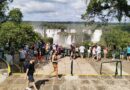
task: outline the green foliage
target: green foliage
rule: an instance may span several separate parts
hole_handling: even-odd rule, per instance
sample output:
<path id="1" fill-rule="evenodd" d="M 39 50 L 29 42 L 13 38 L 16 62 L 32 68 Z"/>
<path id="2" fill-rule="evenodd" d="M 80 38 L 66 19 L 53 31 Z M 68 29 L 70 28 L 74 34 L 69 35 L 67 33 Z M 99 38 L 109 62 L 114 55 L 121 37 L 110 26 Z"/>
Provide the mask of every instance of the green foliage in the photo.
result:
<path id="1" fill-rule="evenodd" d="M 22 23 L 20 23 L 20 25 L 15 24 L 14 22 L 8 21 L 4 23 L 2 23 L 0 30 L 0 37 L 1 35 L 0 41 L 1 45 L 5 45 L 5 43 L 10 42 L 16 44 L 17 47 L 15 48 L 17 48 L 21 45 L 25 43 L 29 43 L 27 44 L 38 41 L 38 40 L 42 38 L 37 34 L 39 33 L 34 32 L 32 27 L 33 26 Z"/>
<path id="2" fill-rule="evenodd" d="M 86 42 L 83 42 L 80 44 L 86 47 L 88 47 L 92 45 L 92 42 L 88 41 L 84 41 Z"/>
<path id="3" fill-rule="evenodd" d="M 47 37 L 48 38 L 44 38 L 42 39 L 46 42 L 44 43 L 47 43 L 53 44 L 53 38 Z"/>
<path id="4" fill-rule="evenodd" d="M 18 37 L 19 41 L 18 39 L 20 45 L 20 43 L 27 43 L 29 43 L 27 44 L 38 41 L 38 40 L 42 38 L 37 34 L 39 33 L 34 32 L 33 29 L 31 25 L 26 25 L 28 24 L 21 23 L 20 26 L 20 31 L 18 32 L 19 36 Z"/>
<path id="5" fill-rule="evenodd" d="M 23 18 L 22 12 L 19 10 L 21 9 L 15 8 L 13 9 L 9 12 L 9 17 L 8 15 L 9 19 L 8 17 L 9 20 L 14 22 L 19 23 L 22 21 L 22 16 Z"/>
<path id="6" fill-rule="evenodd" d="M 123 49 L 123 48 L 127 47 L 127 46 L 130 42 L 130 33 L 129 32 L 124 30 L 119 26 L 114 26 L 110 28 L 108 29 L 110 30 L 105 31 L 103 35 L 102 34 L 102 38 L 105 40 L 103 40 L 106 46 L 110 47 L 110 48 L 114 45 L 116 45 L 119 49 Z"/>
<path id="7" fill-rule="evenodd" d="M 82 15 L 82 19 L 86 19 L 90 21 L 94 20 L 95 17 L 99 19 L 103 22 L 108 22 L 111 18 L 116 17 L 119 22 L 121 21 L 123 16 L 125 16 L 130 17 L 130 12 L 129 14 L 130 8 L 130 4 L 129 6 L 127 0 L 90 0 L 90 2 L 86 10 L 85 14 Z M 105 11 L 106 9 L 106 13 L 102 13 Z"/>
<path id="8" fill-rule="evenodd" d="M 1 24 L 1 30 L 7 30 L 5 31 L 15 29 L 17 26 L 12 22 L 10 21 L 8 21 Z"/>
<path id="9" fill-rule="evenodd" d="M 28 24 L 22 23 L 22 19 L 23 15 L 21 11 L 19 10 L 21 9 L 16 8 L 12 9 L 8 14 L 7 16 L 5 13 L 8 9 L 8 4 L 12 2 L 14 0 L 0 0 L 0 23 L 1 21 L 0 26 L 0 46 L 5 46 L 6 43 L 15 44 L 16 47 L 14 48 L 17 48 L 22 45 L 26 43 L 28 44 L 33 43 L 39 40 L 41 40 L 41 38 L 38 33 L 37 33 L 33 31 L 33 27 L 32 26 Z"/>
<path id="10" fill-rule="evenodd" d="M 67 28 L 66 26 L 62 24 L 52 23 L 48 23 L 44 24 L 45 27 L 49 29 L 59 29 L 63 30 Z"/>
<path id="11" fill-rule="evenodd" d="M 2 22 L 6 20 L 7 18 L 5 13 L 8 9 L 8 4 L 12 2 L 14 0 L 0 0 L 0 22 Z"/>

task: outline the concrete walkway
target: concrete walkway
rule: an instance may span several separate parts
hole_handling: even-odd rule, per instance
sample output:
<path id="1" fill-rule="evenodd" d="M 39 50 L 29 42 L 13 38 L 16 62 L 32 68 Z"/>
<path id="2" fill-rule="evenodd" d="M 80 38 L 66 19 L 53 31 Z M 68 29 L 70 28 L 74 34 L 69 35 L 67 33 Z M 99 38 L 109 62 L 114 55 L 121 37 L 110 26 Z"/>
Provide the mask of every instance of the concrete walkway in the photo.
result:
<path id="1" fill-rule="evenodd" d="M 78 58 L 74 60 L 73 69 L 73 73 L 76 75 L 99 75 L 100 73 L 99 74 L 101 62 L 92 61 L 91 59 L 82 59 Z M 60 59 L 58 63 L 58 70 L 59 74 L 69 75 L 71 71 L 71 61 L 69 57 L 65 57 L 65 58 Z M 52 63 L 49 63 L 45 65 L 40 65 L 40 68 L 36 68 L 38 69 L 36 70 L 38 74 L 48 75 L 53 71 L 53 67 Z M 103 64 L 103 73 L 106 74 L 114 74 L 115 72 L 116 64 L 114 63 L 107 63 Z M 122 61 L 123 65 L 123 72 L 122 70 L 123 75 L 129 75 L 130 73 L 130 71 L 126 70 L 130 68 L 130 65 L 129 66 L 128 63 L 130 64 L 130 63 L 129 61 Z M 125 66 L 126 65 L 128 66 Z"/>
<path id="2" fill-rule="evenodd" d="M 115 70 L 115 63 L 105 64 L 104 63 L 103 70 L 103 74 L 106 74 L 104 75 L 100 75 L 99 71 L 100 69 L 101 62 L 92 61 L 91 59 L 83 59 L 77 58 L 79 59 L 74 60 L 74 76 L 70 76 L 70 71 L 71 61 L 69 57 L 67 57 L 60 59 L 58 65 L 59 69 L 59 74 L 63 74 L 61 75 L 60 76 L 60 80 L 58 80 L 54 77 L 51 76 L 54 76 L 49 74 L 53 71 L 53 68 L 52 63 L 35 65 L 37 66 L 35 76 L 35 81 L 38 89 L 41 90 L 130 90 L 130 69 L 129 71 L 130 65 L 130 61 L 122 61 L 123 65 L 123 76 L 122 78 L 118 76 L 118 77 L 115 78 L 113 75 Z M 25 90 L 25 89 L 27 86 L 27 81 L 25 78 L 25 74 L 20 74 L 20 73 L 18 74 L 14 74 L 6 79 L 5 81 L 0 84 L 0 90 Z"/>
<path id="3" fill-rule="evenodd" d="M 0 69 L 0 83 L 4 82 L 8 76 L 7 69 Z"/>
<path id="4" fill-rule="evenodd" d="M 86 76 L 88 75 L 84 76 L 72 76 L 66 75 L 68 76 L 63 76 L 59 79 L 61 80 L 57 80 L 55 77 L 49 78 L 46 76 L 36 75 L 38 76 L 35 76 L 36 85 L 38 89 L 39 90 L 130 90 L 130 76 L 123 76 L 122 78 L 120 77 L 114 78 L 116 77 L 110 76 L 95 76 L 94 75 Z M 0 85 L 0 90 L 25 90 L 25 89 L 27 86 L 27 81 L 28 80 L 24 79 L 24 75 L 22 74 L 20 75 L 14 75 L 8 78 L 6 81 L 1 84 Z M 31 90 L 33 90 L 32 88 Z"/>

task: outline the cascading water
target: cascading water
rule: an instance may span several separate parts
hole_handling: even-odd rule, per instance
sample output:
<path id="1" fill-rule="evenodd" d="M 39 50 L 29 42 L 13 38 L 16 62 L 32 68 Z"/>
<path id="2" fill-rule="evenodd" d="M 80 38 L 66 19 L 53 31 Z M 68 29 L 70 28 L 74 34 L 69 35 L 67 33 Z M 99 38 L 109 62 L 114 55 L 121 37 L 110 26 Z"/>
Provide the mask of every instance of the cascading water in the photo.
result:
<path id="1" fill-rule="evenodd" d="M 67 45 L 71 45 L 72 43 L 71 39 L 71 35 L 70 34 L 67 38 L 66 43 Z"/>
<path id="2" fill-rule="evenodd" d="M 76 43 L 75 38 L 75 36 L 73 35 L 71 35 L 71 39 L 69 45 L 73 43 Z M 71 28 L 70 33 L 75 34 L 76 32 L 76 30 L 75 29 L 72 29 Z"/>
<path id="3" fill-rule="evenodd" d="M 64 46 L 64 47 L 68 47 L 73 43 L 75 43 L 75 36 L 70 35 L 72 34 L 66 35 L 64 35 L 60 34 L 61 30 L 55 29 L 47 29 L 46 32 L 47 37 L 52 37 L 53 38 L 53 42 L 54 44 L 58 44 Z M 70 29 L 72 30 L 66 30 L 63 32 L 67 33 L 65 32 L 70 33 L 68 32 L 72 33 L 76 33 L 76 30 L 74 29 Z"/>
<path id="4" fill-rule="evenodd" d="M 58 29 L 47 29 L 46 32 L 47 37 L 49 37 L 53 38 L 53 43 L 55 44 L 57 44 L 61 41 L 59 39 L 60 37 L 58 33 L 59 32 L 61 31 Z"/>
<path id="5" fill-rule="evenodd" d="M 94 43 L 98 43 L 100 40 L 102 34 L 102 30 L 95 30 L 91 38 L 91 41 Z"/>
<path id="6" fill-rule="evenodd" d="M 43 30 L 39 29 L 41 28 L 36 28 L 35 26 L 34 31 L 39 33 L 39 34 L 43 36 L 44 35 Z"/>
<path id="7" fill-rule="evenodd" d="M 35 31 L 41 34 L 41 36 L 45 37 L 44 36 L 45 34 L 48 38 L 49 37 L 53 38 L 53 42 L 54 44 L 58 44 L 64 46 L 64 47 L 68 47 L 71 45 L 69 44 L 76 43 L 81 43 L 81 42 L 89 40 L 93 42 L 94 43 L 95 43 L 99 42 L 102 34 L 102 30 L 95 30 L 93 34 L 92 31 L 90 27 L 94 27 L 92 26 L 87 27 L 82 25 L 84 24 L 72 24 L 74 23 L 70 24 L 68 23 L 67 29 L 64 30 L 64 32 L 59 29 L 47 29 L 41 25 L 43 24 L 41 23 L 35 23 L 37 22 L 33 23 L 33 22 L 31 23 L 34 28 Z M 85 37 L 85 34 L 91 35 L 91 36 L 90 40 L 89 37 Z M 66 33 L 68 34 L 63 34 Z"/>

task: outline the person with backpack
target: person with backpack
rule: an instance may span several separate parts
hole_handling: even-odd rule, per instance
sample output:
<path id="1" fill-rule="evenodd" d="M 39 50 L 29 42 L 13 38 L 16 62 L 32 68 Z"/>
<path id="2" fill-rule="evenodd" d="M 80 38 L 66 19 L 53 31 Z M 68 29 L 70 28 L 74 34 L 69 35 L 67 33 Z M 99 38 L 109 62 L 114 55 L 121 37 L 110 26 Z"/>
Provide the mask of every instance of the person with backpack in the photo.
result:
<path id="1" fill-rule="evenodd" d="M 34 62 L 35 64 L 35 59 L 33 57 L 30 61 L 26 71 L 26 77 L 28 80 L 28 88 L 27 86 L 26 90 L 31 89 L 29 87 L 31 83 L 32 85 L 33 86 L 35 90 L 38 90 L 35 84 L 34 75 L 35 69 L 34 64 L 35 66 Z"/>

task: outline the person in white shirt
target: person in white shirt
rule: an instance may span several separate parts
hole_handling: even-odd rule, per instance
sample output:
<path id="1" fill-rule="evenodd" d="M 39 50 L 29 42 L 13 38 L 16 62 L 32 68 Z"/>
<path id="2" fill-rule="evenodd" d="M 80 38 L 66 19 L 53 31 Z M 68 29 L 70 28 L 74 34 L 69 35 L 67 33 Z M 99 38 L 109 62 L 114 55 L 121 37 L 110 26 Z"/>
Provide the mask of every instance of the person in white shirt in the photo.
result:
<path id="1" fill-rule="evenodd" d="M 80 46 L 79 49 L 81 58 L 83 58 L 85 50 L 85 47 L 84 46 Z"/>
<path id="2" fill-rule="evenodd" d="M 88 50 L 88 58 L 90 58 L 91 52 L 91 47 L 89 47 Z"/>
<path id="3" fill-rule="evenodd" d="M 96 57 L 96 46 L 93 46 L 92 51 L 92 53 L 93 61 Z"/>
<path id="4" fill-rule="evenodd" d="M 101 60 L 101 48 L 98 44 L 96 50 L 97 56 L 97 60 Z"/>
<path id="5" fill-rule="evenodd" d="M 52 46 L 53 50 L 56 50 L 56 45 L 54 43 Z"/>

